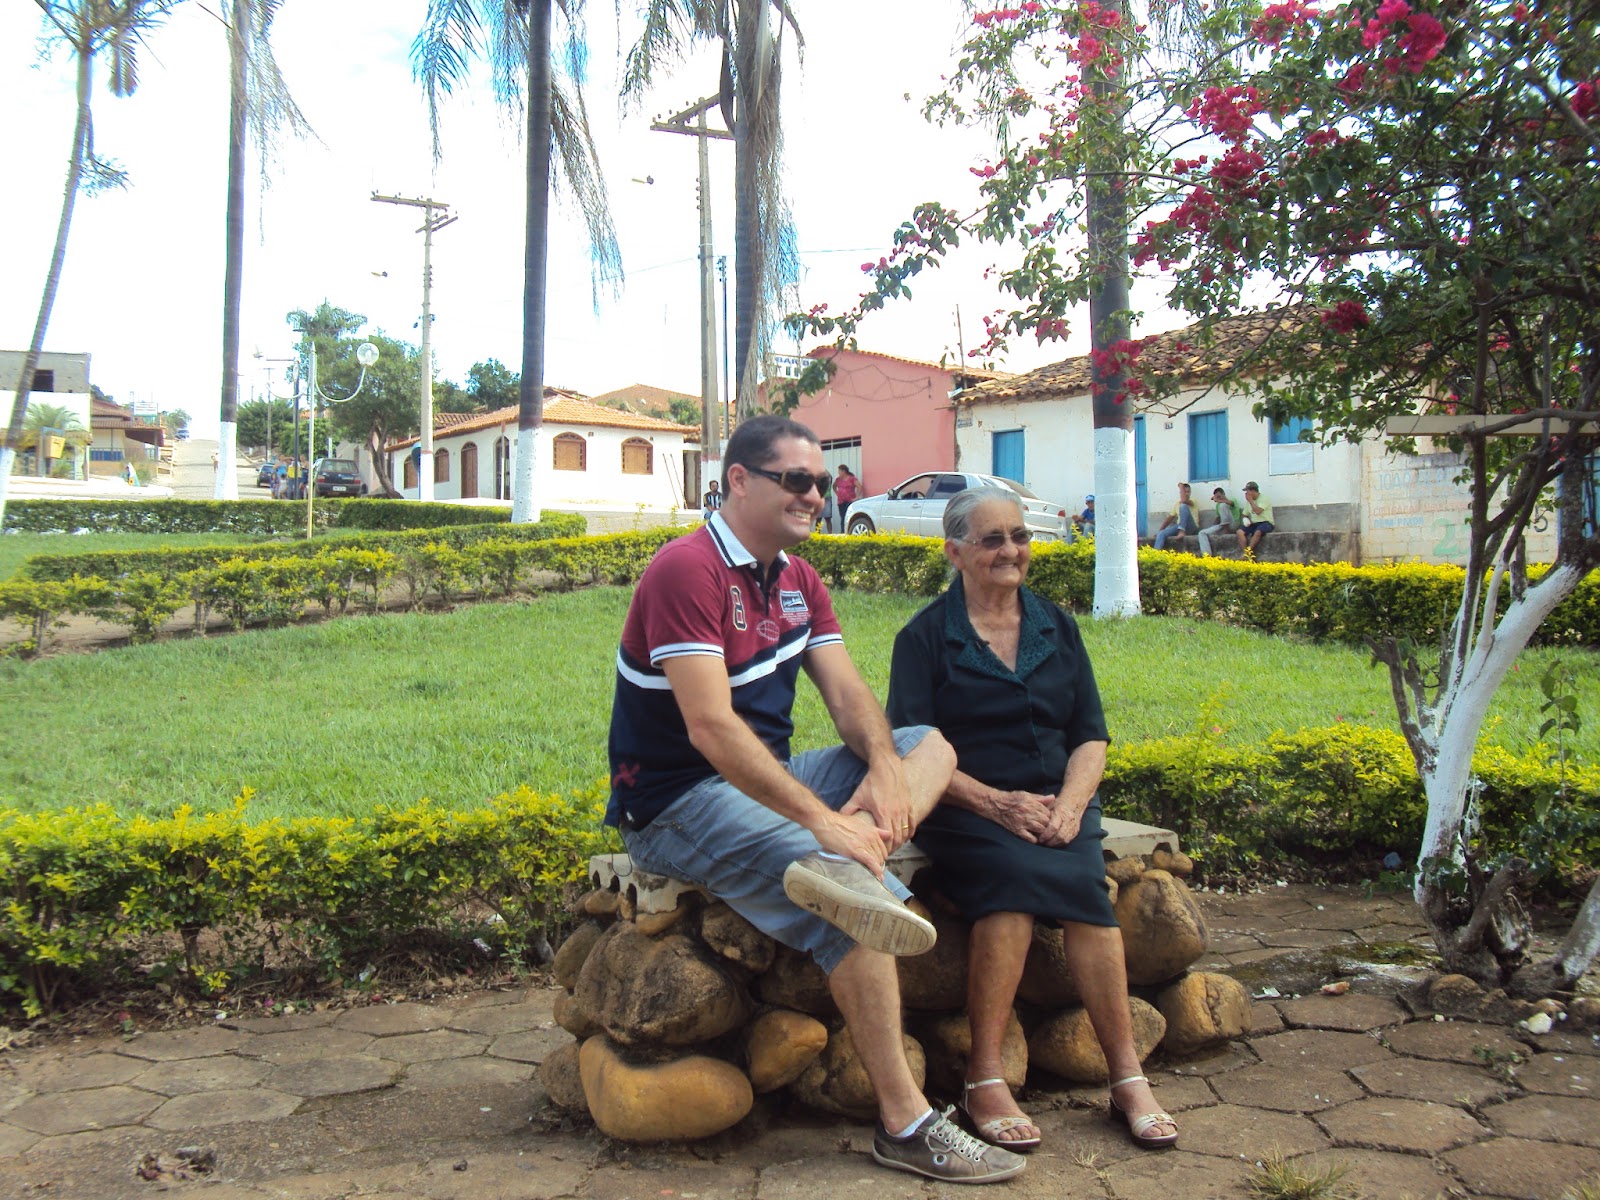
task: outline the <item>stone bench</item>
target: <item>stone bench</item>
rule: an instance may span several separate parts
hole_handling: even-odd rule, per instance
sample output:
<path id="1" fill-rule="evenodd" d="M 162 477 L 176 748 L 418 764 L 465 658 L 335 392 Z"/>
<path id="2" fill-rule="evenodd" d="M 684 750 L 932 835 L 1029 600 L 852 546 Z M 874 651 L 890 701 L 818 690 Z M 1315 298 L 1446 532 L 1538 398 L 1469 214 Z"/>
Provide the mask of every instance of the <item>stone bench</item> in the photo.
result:
<path id="1" fill-rule="evenodd" d="M 555 955 L 554 974 L 567 993 L 556 1000 L 555 1020 L 576 1039 L 545 1059 L 540 1077 L 555 1104 L 591 1115 L 603 1133 L 632 1142 L 709 1137 L 744 1119 L 758 1095 L 784 1090 L 808 1107 L 870 1119 L 876 1104 L 820 969 L 807 956 L 779 946 L 726 906 L 692 885 L 635 868 L 626 854 L 591 859 L 591 890 L 573 906 L 581 922 Z M 1232 978 L 1186 970 L 1206 952 L 1206 926 L 1183 880 L 1193 868 L 1171 831 L 1106 818 L 1107 879 L 1125 944 L 1136 1042 L 1142 1060 L 1158 1048 L 1182 1055 L 1244 1033 L 1250 1000 Z M 919 893 L 911 905 L 935 924 L 939 941 L 927 955 L 898 959 L 908 1056 L 919 1083 L 946 1097 L 958 1094 L 970 1045 L 964 1012 L 968 928 L 930 888 L 916 886 L 927 857 L 910 845 L 890 856 L 890 870 Z M 1060 929 L 1036 927 L 1005 1048 L 1005 1075 L 1013 1087 L 1022 1087 L 1031 1066 L 1078 1083 L 1105 1083 L 1107 1069 L 1066 965 Z"/>

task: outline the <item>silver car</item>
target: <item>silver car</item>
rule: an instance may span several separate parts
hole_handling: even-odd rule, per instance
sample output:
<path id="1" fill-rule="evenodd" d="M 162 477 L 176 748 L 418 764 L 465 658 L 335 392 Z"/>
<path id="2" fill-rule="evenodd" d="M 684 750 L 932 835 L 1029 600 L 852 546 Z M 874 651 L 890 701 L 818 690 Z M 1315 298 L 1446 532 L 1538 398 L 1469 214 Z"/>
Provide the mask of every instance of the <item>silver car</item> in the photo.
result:
<path id="1" fill-rule="evenodd" d="M 1021 483 L 1001 477 L 967 472 L 935 472 L 916 474 L 888 492 L 860 499 L 850 505 L 846 531 L 853 534 L 888 532 L 937 537 L 943 537 L 942 518 L 947 500 L 969 487 L 984 486 L 1014 491 L 1023 505 L 1027 527 L 1033 530 L 1036 540 L 1070 540 L 1068 519 L 1064 507 L 1042 500 Z"/>

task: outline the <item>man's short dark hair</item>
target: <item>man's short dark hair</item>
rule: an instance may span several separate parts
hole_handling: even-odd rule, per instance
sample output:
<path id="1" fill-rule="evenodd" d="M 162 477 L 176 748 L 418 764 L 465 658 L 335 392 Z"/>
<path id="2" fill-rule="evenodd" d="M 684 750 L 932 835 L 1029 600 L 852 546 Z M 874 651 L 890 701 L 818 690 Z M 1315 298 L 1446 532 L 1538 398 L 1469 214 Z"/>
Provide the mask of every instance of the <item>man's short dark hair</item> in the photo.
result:
<path id="1" fill-rule="evenodd" d="M 774 446 L 779 439 L 794 438 L 820 445 L 817 435 L 808 427 L 791 419 L 775 415 L 761 415 L 744 420 L 735 428 L 724 449 L 722 479 L 724 488 L 728 487 L 729 471 L 734 464 L 748 467 L 766 467 L 776 456 Z"/>

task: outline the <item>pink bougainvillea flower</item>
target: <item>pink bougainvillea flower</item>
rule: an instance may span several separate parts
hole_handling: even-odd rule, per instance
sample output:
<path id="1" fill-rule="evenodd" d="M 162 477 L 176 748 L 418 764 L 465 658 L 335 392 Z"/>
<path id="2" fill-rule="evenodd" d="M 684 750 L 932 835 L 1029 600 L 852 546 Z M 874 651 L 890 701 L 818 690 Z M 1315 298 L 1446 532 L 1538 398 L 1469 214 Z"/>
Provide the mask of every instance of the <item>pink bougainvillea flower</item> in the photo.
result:
<path id="1" fill-rule="evenodd" d="M 1355 300 L 1345 300 L 1337 303 L 1333 308 L 1325 310 L 1321 313 L 1321 322 L 1334 333 L 1349 334 L 1370 324 L 1370 318 L 1362 306 Z"/>
<path id="2" fill-rule="evenodd" d="M 1413 74 L 1420 73 L 1426 64 L 1439 54 L 1446 39 L 1445 29 L 1437 19 L 1426 13 L 1413 13 L 1407 20 L 1409 31 L 1401 41 L 1401 48 L 1405 54 L 1406 64 Z"/>

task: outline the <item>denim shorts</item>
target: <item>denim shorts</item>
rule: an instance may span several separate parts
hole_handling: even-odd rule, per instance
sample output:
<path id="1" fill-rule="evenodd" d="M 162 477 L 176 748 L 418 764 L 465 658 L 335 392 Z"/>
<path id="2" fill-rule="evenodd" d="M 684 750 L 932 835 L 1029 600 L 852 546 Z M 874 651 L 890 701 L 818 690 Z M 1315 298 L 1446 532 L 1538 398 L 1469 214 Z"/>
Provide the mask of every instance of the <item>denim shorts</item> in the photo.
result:
<path id="1" fill-rule="evenodd" d="M 699 885 L 781 944 L 810 953 L 823 972 L 830 973 L 856 944 L 848 935 L 791 902 L 783 890 L 783 874 L 790 863 L 821 848 L 812 833 L 739 791 L 718 775 L 696 784 L 641 830 L 623 830 L 623 840 L 634 863 L 642 869 Z M 803 752 L 787 764 L 788 771 L 836 812 L 847 803 L 866 774 L 867 764 L 845 746 L 837 746 Z M 897 753 L 904 758 L 932 731 L 932 726 L 913 726 L 894 730 Z M 887 872 L 883 883 L 903 901 L 911 895 L 904 885 Z"/>

